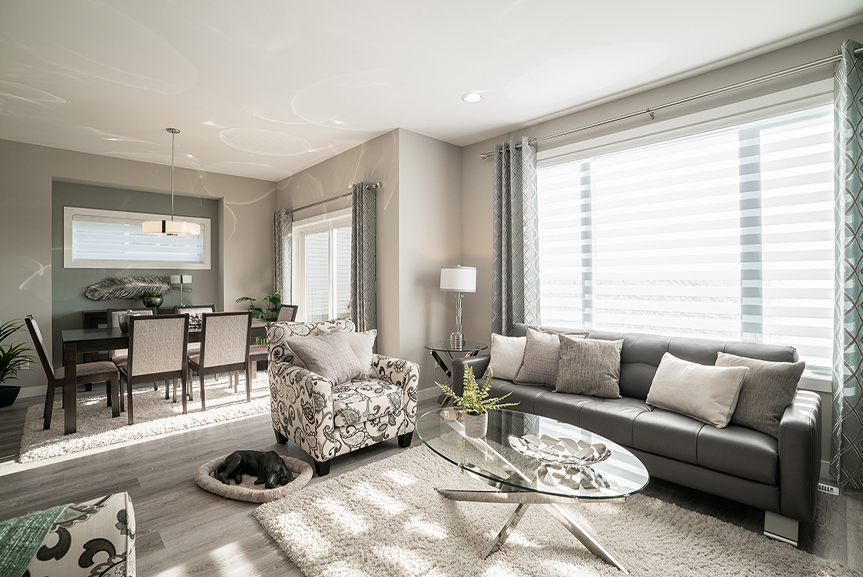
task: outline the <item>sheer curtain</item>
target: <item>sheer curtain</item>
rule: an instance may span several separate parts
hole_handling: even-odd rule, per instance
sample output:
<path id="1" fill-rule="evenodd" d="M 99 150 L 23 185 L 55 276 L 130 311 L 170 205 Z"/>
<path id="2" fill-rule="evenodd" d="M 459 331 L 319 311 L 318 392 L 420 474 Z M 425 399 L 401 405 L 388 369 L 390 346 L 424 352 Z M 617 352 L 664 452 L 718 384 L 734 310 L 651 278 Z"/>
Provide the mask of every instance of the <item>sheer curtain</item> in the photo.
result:
<path id="1" fill-rule="evenodd" d="M 377 311 L 376 306 L 376 189 L 370 188 L 365 181 L 353 185 L 352 198 L 350 308 L 352 320 L 356 325 L 356 330 L 360 332 L 376 328 Z"/>
<path id="2" fill-rule="evenodd" d="M 861 44 L 848 40 L 840 48 L 842 59 L 836 66 L 834 96 L 836 237 L 836 287 L 832 383 L 833 395 L 833 417 L 831 470 L 840 486 L 858 489 L 863 488 L 863 375 L 860 370 L 863 359 L 863 58 L 854 56 L 854 52 Z"/>
<path id="3" fill-rule="evenodd" d="M 493 307 L 492 332 L 509 336 L 515 323 L 538 324 L 540 299 L 538 215 L 537 200 L 537 162 L 535 146 L 530 145 L 527 136 L 495 146 L 494 167 L 493 241 L 494 245 L 492 288 L 492 303 Z"/>
<path id="4" fill-rule="evenodd" d="M 275 291 L 280 292 L 281 302 L 286 303 L 292 303 L 291 287 L 292 263 L 292 236 L 293 212 L 287 209 L 281 209 L 274 212 L 274 233 L 273 237 L 274 245 L 273 249 L 274 259 L 274 279 L 273 283 Z"/>

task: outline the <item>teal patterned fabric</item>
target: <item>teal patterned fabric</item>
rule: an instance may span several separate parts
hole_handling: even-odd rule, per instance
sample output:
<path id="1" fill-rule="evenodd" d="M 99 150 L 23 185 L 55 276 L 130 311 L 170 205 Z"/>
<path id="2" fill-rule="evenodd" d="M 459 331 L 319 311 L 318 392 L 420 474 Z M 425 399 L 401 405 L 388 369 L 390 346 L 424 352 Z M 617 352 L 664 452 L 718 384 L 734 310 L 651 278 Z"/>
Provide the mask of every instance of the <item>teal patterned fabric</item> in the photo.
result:
<path id="1" fill-rule="evenodd" d="M 282 302 L 291 302 L 291 279 L 292 271 L 291 267 L 292 257 L 292 235 L 293 213 L 287 209 L 282 209 L 274 212 L 274 245 L 273 249 L 274 259 L 274 290 L 280 293 Z"/>
<path id="2" fill-rule="evenodd" d="M 833 400 L 833 417 L 831 471 L 841 487 L 863 489 L 863 381 L 861 362 L 863 358 L 863 57 L 854 55 L 854 50 L 861 44 L 848 40 L 840 48 L 841 60 L 836 64 L 834 97 L 835 163 L 835 250 L 836 260 L 833 365 L 832 378 Z"/>
<path id="3" fill-rule="evenodd" d="M 493 307 L 492 332 L 505 335 L 511 335 L 513 323 L 539 324 L 539 253 L 536 150 L 527 137 L 522 137 L 520 141 L 515 140 L 495 146 L 494 179 L 493 236 L 494 251 L 492 285 L 492 303 Z"/>
<path id="4" fill-rule="evenodd" d="M 351 276 L 350 305 L 351 317 L 356 325 L 357 331 L 362 332 L 377 328 L 376 321 L 376 189 L 370 188 L 365 181 L 353 185 L 352 198 L 351 247 Z"/>

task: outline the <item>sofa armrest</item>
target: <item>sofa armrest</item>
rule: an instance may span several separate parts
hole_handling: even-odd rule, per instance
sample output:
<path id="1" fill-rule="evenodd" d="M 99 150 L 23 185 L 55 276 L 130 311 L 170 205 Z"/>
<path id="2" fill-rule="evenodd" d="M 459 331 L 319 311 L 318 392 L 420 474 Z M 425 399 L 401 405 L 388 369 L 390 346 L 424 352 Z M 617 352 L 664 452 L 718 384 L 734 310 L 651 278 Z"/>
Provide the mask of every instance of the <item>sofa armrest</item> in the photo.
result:
<path id="1" fill-rule="evenodd" d="M 819 394 L 809 391 L 798 391 L 794 400 L 786 409 L 780 423 L 778 442 L 779 454 L 779 470 L 781 498 L 780 505 L 781 515 L 801 521 L 811 521 L 814 516 L 818 481 L 820 476 L 821 458 L 821 407 Z"/>
<path id="2" fill-rule="evenodd" d="M 372 358 L 372 367 L 378 378 L 393 385 L 399 386 L 403 391 L 403 406 L 406 416 L 399 429 L 399 435 L 413 432 L 418 404 L 419 368 L 419 364 L 410 361 L 374 354 Z"/>
<path id="3" fill-rule="evenodd" d="M 490 355 L 477 355 L 479 356 L 459 358 L 454 359 L 451 366 L 452 378 L 452 383 L 451 387 L 454 392 L 460 396 L 463 392 L 463 387 L 464 377 L 467 367 L 473 368 L 475 378 L 479 379 L 483 376 L 489 365 L 490 361 Z"/>
<path id="4" fill-rule="evenodd" d="M 271 416 L 274 429 L 297 444 L 314 458 L 321 462 L 330 459 L 335 453 L 335 446 L 332 437 L 332 431 L 335 427 L 332 397 L 333 382 L 324 377 L 308 370 L 283 362 L 271 362 L 268 367 L 268 372 L 271 395 Z"/>

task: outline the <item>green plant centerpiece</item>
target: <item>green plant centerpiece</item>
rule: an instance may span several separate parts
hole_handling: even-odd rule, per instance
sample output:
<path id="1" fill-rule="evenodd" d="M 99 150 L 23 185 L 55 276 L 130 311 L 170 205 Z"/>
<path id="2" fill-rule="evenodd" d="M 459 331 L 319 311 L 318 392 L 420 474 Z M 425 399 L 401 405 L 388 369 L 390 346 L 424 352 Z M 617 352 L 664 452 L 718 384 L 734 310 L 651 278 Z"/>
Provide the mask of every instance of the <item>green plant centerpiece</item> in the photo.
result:
<path id="1" fill-rule="evenodd" d="M 33 362 L 33 357 L 28 354 L 32 350 L 22 343 L 14 344 L 4 344 L 4 341 L 23 327 L 24 323 L 18 320 L 12 320 L 0 325 L 0 407 L 13 404 L 21 388 L 16 385 L 6 385 L 6 381 L 17 378 L 18 371 L 29 369 L 29 363 Z"/>
<path id="2" fill-rule="evenodd" d="M 464 414 L 465 433 L 468 437 L 475 438 L 484 437 L 487 431 L 488 411 L 518 405 L 518 402 L 512 403 L 503 403 L 502 401 L 512 394 L 511 392 L 501 397 L 490 399 L 489 394 L 491 388 L 492 372 L 491 367 L 487 371 L 485 382 L 481 387 L 477 384 L 472 367 L 467 367 L 463 378 L 463 392 L 461 396 L 455 393 L 448 385 L 436 383 L 447 397 L 452 398 L 456 409 Z"/>
<path id="3" fill-rule="evenodd" d="M 141 295 L 142 304 L 146 307 L 152 308 L 161 306 L 163 302 L 163 294 L 159 292 L 147 291 Z"/>

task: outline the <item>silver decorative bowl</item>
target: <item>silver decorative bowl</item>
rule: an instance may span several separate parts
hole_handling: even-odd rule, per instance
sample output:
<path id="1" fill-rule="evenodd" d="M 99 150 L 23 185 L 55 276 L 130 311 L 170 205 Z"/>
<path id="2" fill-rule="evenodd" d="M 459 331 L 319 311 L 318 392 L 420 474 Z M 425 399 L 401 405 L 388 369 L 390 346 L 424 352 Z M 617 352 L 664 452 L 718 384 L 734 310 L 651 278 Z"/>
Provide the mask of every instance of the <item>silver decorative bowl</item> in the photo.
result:
<path id="1" fill-rule="evenodd" d="M 539 437 L 532 435 L 525 435 L 521 437 L 509 437 L 509 443 L 512 448 L 523 455 L 534 458 L 544 463 L 552 465 L 586 467 L 603 461 L 611 457 L 611 450 L 601 443 L 593 444 L 586 443 L 585 441 L 566 438 L 559 439 L 546 435 Z"/>
<path id="2" fill-rule="evenodd" d="M 121 332 L 126 333 L 129 331 L 129 317 L 134 316 L 143 316 L 141 312 L 130 310 L 122 312 L 118 315 L 118 322 Z"/>

